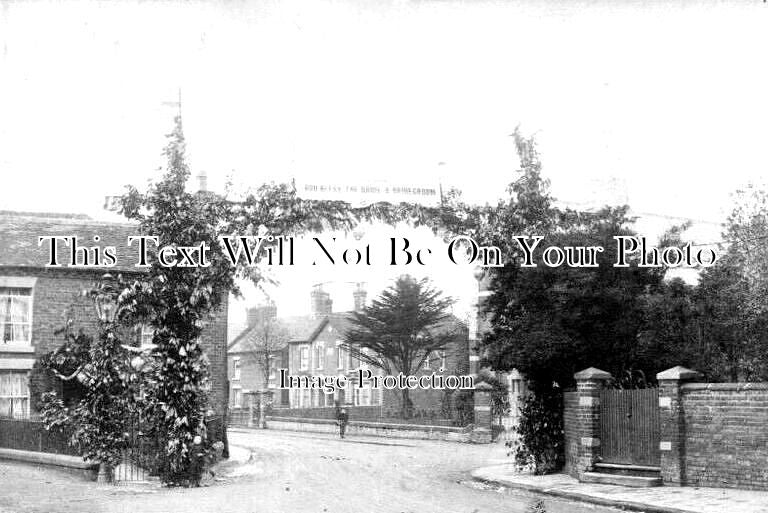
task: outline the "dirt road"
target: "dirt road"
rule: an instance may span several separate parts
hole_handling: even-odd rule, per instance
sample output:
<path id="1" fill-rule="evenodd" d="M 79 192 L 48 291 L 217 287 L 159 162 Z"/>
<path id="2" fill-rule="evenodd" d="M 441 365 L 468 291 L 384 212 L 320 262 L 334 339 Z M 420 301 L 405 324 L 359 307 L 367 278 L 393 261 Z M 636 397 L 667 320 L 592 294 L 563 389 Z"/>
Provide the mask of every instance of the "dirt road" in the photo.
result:
<path id="1" fill-rule="evenodd" d="M 198 513 L 211 512 L 394 513 L 417 512 L 481 513 L 492 512 L 517 513 L 572 513 L 610 511 L 587 505 L 539 498 L 481 486 L 471 481 L 468 474 L 471 469 L 505 461 L 503 446 L 473 445 L 444 442 L 355 438 L 342 440 L 324 435 L 263 430 L 259 431 L 234 431 L 230 433 L 230 442 L 237 457 L 251 462 L 231 463 L 224 481 L 215 482 L 209 487 L 194 489 L 171 489 L 124 487 L 87 483 L 67 474 L 23 465 L 0 463 L 0 477 L 3 481 L 3 490 L 0 494 L 0 511 L 17 513 L 36 512 L 123 512 L 127 513 L 170 512 Z"/>

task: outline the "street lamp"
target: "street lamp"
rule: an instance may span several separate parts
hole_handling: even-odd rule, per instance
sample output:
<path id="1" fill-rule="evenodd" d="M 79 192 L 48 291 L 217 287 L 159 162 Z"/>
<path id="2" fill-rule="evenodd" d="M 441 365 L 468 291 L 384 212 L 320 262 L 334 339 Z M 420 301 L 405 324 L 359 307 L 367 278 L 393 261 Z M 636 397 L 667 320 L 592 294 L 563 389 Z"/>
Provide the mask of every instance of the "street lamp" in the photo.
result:
<path id="1" fill-rule="evenodd" d="M 118 310 L 115 295 L 116 290 L 113 283 L 114 279 L 111 274 L 105 272 L 93 293 L 93 298 L 96 311 L 99 319 L 103 325 L 103 329 L 111 336 L 111 325 L 114 321 Z M 97 482 L 104 483 L 112 481 L 112 469 L 110 465 L 103 461 L 99 463 L 99 468 L 97 476 Z"/>
<path id="2" fill-rule="evenodd" d="M 102 276 L 102 278 L 94 294 L 94 301 L 98 317 L 103 323 L 109 324 L 113 322 L 116 316 L 118 310 L 115 295 L 116 289 L 113 282 L 114 278 L 111 274 L 107 273 Z"/>

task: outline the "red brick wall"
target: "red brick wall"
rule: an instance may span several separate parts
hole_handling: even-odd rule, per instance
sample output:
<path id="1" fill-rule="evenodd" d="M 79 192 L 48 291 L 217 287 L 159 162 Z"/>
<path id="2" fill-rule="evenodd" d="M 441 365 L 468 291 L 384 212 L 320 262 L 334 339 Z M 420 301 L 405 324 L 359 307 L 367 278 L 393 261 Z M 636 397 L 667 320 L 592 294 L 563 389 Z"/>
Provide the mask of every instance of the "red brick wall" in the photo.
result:
<path id="1" fill-rule="evenodd" d="M 662 388 L 660 395 L 660 409 L 669 413 L 662 415 L 662 446 L 661 473 L 667 483 L 693 486 L 716 487 L 768 490 L 768 469 L 765 464 L 768 459 L 768 383 L 686 383 L 681 386 L 679 400 L 670 401 L 670 387 Z M 588 407 L 580 407 L 577 392 L 568 392 L 564 398 L 564 413 L 566 472 L 574 477 L 578 475 L 578 467 L 586 465 L 584 448 L 580 446 L 580 437 L 595 437 L 595 424 L 599 425 L 599 412 L 596 420 Z"/>
<path id="2" fill-rule="evenodd" d="M 97 321 L 95 309 L 91 299 L 83 296 L 82 292 L 93 288 L 102 275 L 101 271 L 97 272 L 85 270 L 60 269 L 0 268 L 0 277 L 37 277 L 33 292 L 32 321 L 32 345 L 35 353 L 3 353 L 0 348 L 0 358 L 7 360 L 18 358 L 37 358 L 59 346 L 63 341 L 60 335 L 55 335 L 56 331 L 64 326 L 68 317 L 73 320 L 75 329 L 82 329 L 87 333 L 95 334 L 97 329 Z M 223 414 L 225 410 L 227 391 L 226 345 L 227 341 L 227 307 L 226 302 L 220 311 L 215 314 L 203 331 L 202 342 L 210 362 L 211 382 L 211 406 L 219 414 Z M 30 389 L 48 390 L 57 383 L 33 372 L 30 384 Z"/>
<path id="3" fill-rule="evenodd" d="M 768 383 L 743 383 L 701 384 L 683 384 L 682 391 L 682 402 L 685 436 L 684 455 L 686 484 L 690 485 L 768 490 L 768 401 Z"/>
<path id="4" fill-rule="evenodd" d="M 564 392 L 564 415 L 563 419 L 564 425 L 565 452 L 566 456 L 565 461 L 565 472 L 573 477 L 577 477 L 577 471 L 575 467 L 575 463 L 579 457 L 580 432 L 579 431 L 579 412 L 578 408 L 579 400 L 577 391 Z"/>
<path id="5" fill-rule="evenodd" d="M 204 326 L 201 338 L 202 345 L 209 361 L 209 368 L 211 384 L 209 399 L 210 405 L 217 415 L 225 415 L 228 401 L 227 339 L 228 317 L 228 304 L 225 300 L 219 310 L 210 315 L 209 322 Z"/>
<path id="6" fill-rule="evenodd" d="M 229 353 L 228 364 L 228 372 L 230 387 L 230 391 L 229 400 L 230 408 L 235 407 L 234 402 L 234 395 L 232 391 L 235 387 L 239 387 L 242 391 L 252 391 L 264 389 L 265 384 L 262 367 L 252 352 Z M 287 404 L 287 395 L 286 391 L 278 389 L 281 368 L 288 368 L 287 360 L 288 358 L 288 346 L 274 355 L 275 357 L 272 364 L 275 371 L 275 379 L 270 381 L 270 387 L 274 392 L 274 403 L 279 405 Z M 240 379 L 235 379 L 234 366 L 234 362 L 235 358 L 240 358 Z M 247 400 L 243 395 L 242 407 L 247 407 Z"/>

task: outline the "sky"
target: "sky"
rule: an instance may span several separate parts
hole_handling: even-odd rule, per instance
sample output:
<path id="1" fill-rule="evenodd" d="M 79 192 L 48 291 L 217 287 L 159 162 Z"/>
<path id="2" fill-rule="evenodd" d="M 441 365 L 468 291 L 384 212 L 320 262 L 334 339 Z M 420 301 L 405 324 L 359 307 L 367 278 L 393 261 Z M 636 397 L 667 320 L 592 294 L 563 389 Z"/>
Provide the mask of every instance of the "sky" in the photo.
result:
<path id="1" fill-rule="evenodd" d="M 458 187 L 469 202 L 495 202 L 515 175 L 517 165 L 511 133 L 517 127 L 536 138 L 553 195 L 567 204 L 589 209 L 607 203 L 628 203 L 641 217 L 637 227 L 655 238 L 667 225 L 689 218 L 698 221 L 689 235 L 700 242 L 719 237 L 719 226 L 732 206 L 730 192 L 749 182 L 763 182 L 768 166 L 768 70 L 764 63 L 768 39 L 768 7 L 762 1 L 718 2 L 507 2 L 318 0 L 302 2 L 0 2 L 0 209 L 77 212 L 104 218 L 103 196 L 119 194 L 126 183 L 141 185 L 156 175 L 180 92 L 189 159 L 193 172 L 206 171 L 211 189 L 221 191 L 229 178 L 242 189 L 270 180 L 439 184 Z M 307 277 L 293 273 L 277 307 L 286 313 L 299 313 L 309 305 Z M 443 276 L 435 269 L 432 276 L 453 293 L 466 295 L 452 275 Z M 377 273 L 370 289 L 377 290 L 390 278 Z"/>

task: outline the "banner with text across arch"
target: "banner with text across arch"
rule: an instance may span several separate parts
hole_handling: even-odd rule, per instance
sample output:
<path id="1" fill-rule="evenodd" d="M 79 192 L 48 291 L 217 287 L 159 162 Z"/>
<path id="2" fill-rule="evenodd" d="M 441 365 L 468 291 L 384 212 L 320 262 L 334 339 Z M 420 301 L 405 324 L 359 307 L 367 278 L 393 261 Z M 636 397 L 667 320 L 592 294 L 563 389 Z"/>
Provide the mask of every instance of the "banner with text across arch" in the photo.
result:
<path id="1" fill-rule="evenodd" d="M 422 183 L 414 181 L 386 181 L 356 180 L 343 181 L 333 180 L 305 180 L 295 179 L 294 182 L 297 194 L 300 198 L 320 200 L 336 200 L 348 202 L 354 206 L 363 206 L 378 202 L 401 203 L 416 203 L 427 206 L 439 206 L 441 201 L 441 186 L 437 183 Z"/>

